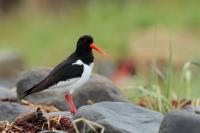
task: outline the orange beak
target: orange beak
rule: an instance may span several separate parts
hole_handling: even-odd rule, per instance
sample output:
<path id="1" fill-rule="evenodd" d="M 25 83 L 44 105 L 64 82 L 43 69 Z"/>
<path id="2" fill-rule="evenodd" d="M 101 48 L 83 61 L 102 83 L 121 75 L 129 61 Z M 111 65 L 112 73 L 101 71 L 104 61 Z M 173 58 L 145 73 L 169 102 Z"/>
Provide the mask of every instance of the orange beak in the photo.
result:
<path id="1" fill-rule="evenodd" d="M 106 55 L 106 52 L 105 52 L 99 48 L 97 47 L 96 46 L 93 42 L 91 45 L 90 43 L 90 48 L 95 50 L 100 53 L 104 55 Z"/>

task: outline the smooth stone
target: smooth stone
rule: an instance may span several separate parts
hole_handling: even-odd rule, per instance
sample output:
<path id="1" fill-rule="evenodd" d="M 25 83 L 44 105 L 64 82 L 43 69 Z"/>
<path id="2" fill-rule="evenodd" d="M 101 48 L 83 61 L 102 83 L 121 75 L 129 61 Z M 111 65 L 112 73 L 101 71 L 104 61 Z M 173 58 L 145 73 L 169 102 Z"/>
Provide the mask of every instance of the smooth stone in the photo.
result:
<path id="1" fill-rule="evenodd" d="M 60 116 L 70 118 L 72 118 L 72 114 L 68 111 L 63 111 L 61 112 L 51 112 L 47 114 L 45 114 L 49 117 L 56 116 Z"/>
<path id="2" fill-rule="evenodd" d="M 52 68 L 46 67 L 36 67 L 38 68 L 34 68 L 34 69 L 21 72 L 17 78 L 16 84 L 17 92 L 18 97 L 22 96 L 24 92 L 25 91 L 33 86 L 37 83 L 44 79 L 47 75 L 51 72 Z"/>
<path id="3" fill-rule="evenodd" d="M 16 81 L 15 82 L 16 78 L 17 77 L 10 79 L 0 79 L 0 86 L 6 88 L 11 89 L 15 87 Z"/>
<path id="4" fill-rule="evenodd" d="M 84 105 L 105 101 L 114 101 L 127 102 L 128 100 L 122 94 L 116 86 L 108 79 L 102 76 L 95 74 L 93 74 L 90 78 L 88 82 L 81 87 L 76 89 L 73 94 L 73 99 L 76 106 L 78 108 Z M 66 103 L 65 96 L 65 94 L 69 91 L 65 88 L 59 88 L 57 89 L 48 89 L 41 92 L 30 95 L 26 97 L 25 98 L 25 99 L 34 103 L 39 104 L 53 105 L 60 109 L 64 111 L 68 110 L 68 107 Z M 43 68 L 41 69 L 34 69 L 30 71 L 23 72 L 19 77 L 17 81 L 17 90 L 18 98 L 23 95 L 23 92 L 28 89 L 35 85 L 35 84 L 39 82 L 47 76 L 51 70 L 50 68 Z"/>
<path id="5" fill-rule="evenodd" d="M 29 109 L 24 106 L 21 105 L 17 103 L 9 102 L 0 102 L 0 121 L 7 121 L 11 122 L 12 121 L 19 115 L 23 113 L 26 113 L 32 111 L 34 110 Z"/>
<path id="6" fill-rule="evenodd" d="M 17 98 L 17 96 L 15 92 L 7 88 L 1 87 L 0 85 L 0 100 L 16 100 Z"/>
<path id="7" fill-rule="evenodd" d="M 112 77 L 115 73 L 117 69 L 117 65 L 116 62 L 110 61 L 111 60 L 107 60 L 104 58 L 102 59 L 101 59 L 95 62 L 95 69 L 98 74 L 103 75 L 107 77 Z"/>
<path id="8" fill-rule="evenodd" d="M 9 79 L 15 77 L 24 67 L 24 58 L 18 53 L 10 51 L 0 51 L 0 78 L 5 79 Z"/>
<path id="9" fill-rule="evenodd" d="M 161 113 L 150 110 L 133 104 L 121 102 L 103 102 L 92 105 L 87 105 L 80 108 L 79 109 L 74 119 L 82 117 L 85 118 L 102 125 L 105 127 L 105 133 L 158 133 L 159 128 L 161 120 L 162 120 L 163 116 Z"/>
<path id="10" fill-rule="evenodd" d="M 105 77 L 97 74 L 93 74 L 90 79 L 86 84 L 81 87 L 76 89 L 73 94 L 73 99 L 75 104 L 78 108 L 85 105 L 101 102 L 105 101 L 122 102 L 128 102 L 127 98 L 123 95 L 119 89 L 111 82 L 113 81 L 111 81 Z"/>
<path id="11" fill-rule="evenodd" d="M 186 105 L 188 106 L 186 106 L 183 108 L 182 109 L 183 111 L 187 111 L 193 113 L 200 114 L 200 106 Z"/>
<path id="12" fill-rule="evenodd" d="M 161 124 L 160 128 L 159 133 L 199 133 L 200 131 L 200 115 L 194 114 L 195 113 L 191 113 L 184 111 L 180 111 L 178 112 L 173 112 L 166 114 Z"/>

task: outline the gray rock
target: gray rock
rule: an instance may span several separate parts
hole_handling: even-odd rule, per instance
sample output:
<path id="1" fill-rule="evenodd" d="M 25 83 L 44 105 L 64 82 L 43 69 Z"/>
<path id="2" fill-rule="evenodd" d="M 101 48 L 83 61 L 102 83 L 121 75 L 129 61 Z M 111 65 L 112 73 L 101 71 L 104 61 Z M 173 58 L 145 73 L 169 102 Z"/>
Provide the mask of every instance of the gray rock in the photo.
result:
<path id="1" fill-rule="evenodd" d="M 20 74 L 18 77 L 16 82 L 17 92 L 18 97 L 22 96 L 24 91 L 30 88 L 42 80 L 49 74 L 52 69 L 47 67 L 39 67 L 31 70 L 25 71 L 21 73 Z"/>
<path id="2" fill-rule="evenodd" d="M 117 102 L 104 102 L 100 103 L 96 103 L 98 104 L 84 106 L 79 109 L 75 117 L 76 118 L 83 117 L 90 120 L 94 122 L 96 122 L 104 126 L 105 128 L 105 133 L 157 133 L 159 129 L 160 123 L 163 117 L 160 113 L 143 108 L 129 103 Z"/>
<path id="3" fill-rule="evenodd" d="M 99 60 L 95 62 L 95 71 L 102 75 L 107 76 L 105 77 L 109 77 L 113 76 L 117 69 L 117 63 L 109 60 L 106 60 L 104 57 L 103 59 L 99 59 Z"/>
<path id="4" fill-rule="evenodd" d="M 79 88 L 74 91 L 73 95 L 73 99 L 75 104 L 78 108 L 85 105 L 89 104 L 90 102 L 95 103 L 96 103 L 104 101 L 124 102 L 126 102 L 128 101 L 123 95 L 117 87 L 109 80 L 105 77 L 95 74 L 93 74 L 90 79 L 86 84 Z"/>
<path id="5" fill-rule="evenodd" d="M 84 105 L 87 105 L 89 100 L 95 103 L 97 102 L 106 101 L 121 101 L 126 102 L 127 100 L 122 94 L 119 90 L 111 81 L 104 77 L 96 74 L 92 75 L 88 82 L 84 85 L 76 90 L 74 92 L 73 96 L 74 102 L 77 107 L 78 108 Z M 58 89 L 50 89 L 42 91 L 43 92 L 33 94 L 26 97 L 25 99 L 34 103 L 41 104 L 53 105 L 62 110 L 68 110 L 68 107 L 65 100 L 65 93 L 69 91 L 64 88 L 60 88 Z M 31 71 L 24 72 L 18 79 L 17 86 L 17 92 L 19 98 L 22 95 L 24 91 L 30 88 L 37 83 L 47 76 L 51 69 L 47 68 L 42 68 L 44 69 L 35 69 Z"/>
<path id="6" fill-rule="evenodd" d="M 21 55 L 15 52 L 7 51 L 0 51 L 0 78 L 5 79 L 9 79 L 16 76 L 19 72 L 20 71 L 23 69 L 24 65 L 24 60 Z"/>
<path id="7" fill-rule="evenodd" d="M 7 79 L 0 79 L 0 86 L 10 89 L 14 88 L 15 86 L 16 80 L 15 82 L 16 78 L 15 76 L 15 78 Z"/>
<path id="8" fill-rule="evenodd" d="M 68 111 L 64 111 L 60 112 L 51 112 L 47 114 L 48 117 L 55 116 L 60 116 L 70 118 L 72 118 L 72 114 Z"/>
<path id="9" fill-rule="evenodd" d="M 193 113 L 200 114 L 200 106 L 186 105 L 188 106 L 186 106 L 183 108 L 182 109 L 183 111 L 187 111 Z"/>
<path id="10" fill-rule="evenodd" d="M 16 117 L 22 113 L 24 113 L 32 111 L 32 110 L 25 107 L 17 103 L 5 102 L 0 102 L 0 121 L 9 121 L 9 122 L 13 121 Z"/>
<path id="11" fill-rule="evenodd" d="M 180 111 L 182 112 L 173 112 L 166 114 L 161 124 L 159 133 L 199 133 L 200 131 L 200 116 L 196 114 L 191 113 L 184 111 Z"/>
<path id="12" fill-rule="evenodd" d="M 0 96 L 0 100 L 16 100 L 17 98 L 16 93 L 15 92 L 11 90 L 0 86 L 0 93 L 1 91 Z"/>

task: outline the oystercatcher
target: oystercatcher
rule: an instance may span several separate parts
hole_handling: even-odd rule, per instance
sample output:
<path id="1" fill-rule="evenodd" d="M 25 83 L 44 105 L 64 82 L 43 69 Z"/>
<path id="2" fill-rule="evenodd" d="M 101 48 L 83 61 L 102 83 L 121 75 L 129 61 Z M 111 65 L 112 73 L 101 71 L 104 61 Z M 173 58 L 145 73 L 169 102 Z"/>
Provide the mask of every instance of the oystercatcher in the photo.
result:
<path id="1" fill-rule="evenodd" d="M 25 91 L 23 96 L 22 97 L 22 98 L 33 93 L 39 92 L 49 88 L 56 88 L 56 89 L 65 87 L 68 91 L 68 92 L 65 96 L 69 109 L 72 114 L 76 114 L 76 108 L 73 102 L 72 97 L 73 90 L 78 87 L 79 87 L 85 83 L 89 78 L 92 72 L 94 56 L 93 58 L 92 48 L 93 49 L 104 55 L 106 54 L 106 53 L 95 45 L 92 37 L 88 35 L 84 35 L 78 39 L 76 50 L 66 59 L 54 68 L 46 78 L 31 88 Z"/>

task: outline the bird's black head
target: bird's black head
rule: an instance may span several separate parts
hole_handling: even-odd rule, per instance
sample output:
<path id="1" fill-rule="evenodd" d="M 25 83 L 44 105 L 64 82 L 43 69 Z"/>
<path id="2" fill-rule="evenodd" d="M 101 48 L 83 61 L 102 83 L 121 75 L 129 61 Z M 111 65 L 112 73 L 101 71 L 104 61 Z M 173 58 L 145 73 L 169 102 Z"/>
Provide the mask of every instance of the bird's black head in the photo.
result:
<path id="1" fill-rule="evenodd" d="M 90 46 L 93 42 L 93 38 L 92 37 L 88 35 L 83 35 L 85 36 L 81 36 L 78 40 L 77 45 L 77 49 L 76 47 L 77 52 L 81 53 L 84 52 L 91 53 L 92 50 L 91 50 Z"/>
<path id="2" fill-rule="evenodd" d="M 106 55 L 105 54 L 105 52 L 99 48 L 98 49 L 94 43 L 93 38 L 89 35 L 83 35 L 85 36 L 81 36 L 78 40 L 77 45 L 76 52 L 82 54 L 88 53 L 92 53 L 92 49 L 94 49 L 102 54 Z"/>

